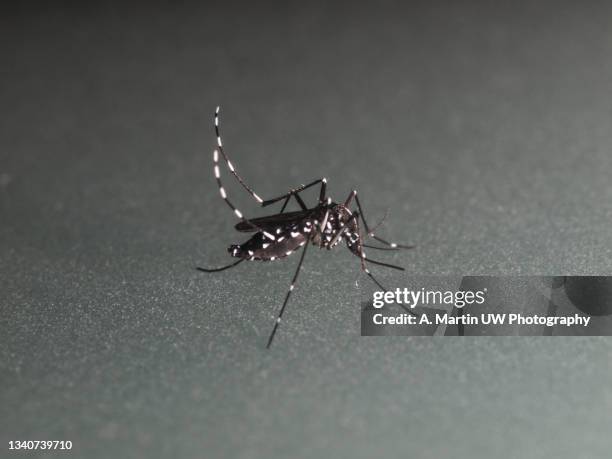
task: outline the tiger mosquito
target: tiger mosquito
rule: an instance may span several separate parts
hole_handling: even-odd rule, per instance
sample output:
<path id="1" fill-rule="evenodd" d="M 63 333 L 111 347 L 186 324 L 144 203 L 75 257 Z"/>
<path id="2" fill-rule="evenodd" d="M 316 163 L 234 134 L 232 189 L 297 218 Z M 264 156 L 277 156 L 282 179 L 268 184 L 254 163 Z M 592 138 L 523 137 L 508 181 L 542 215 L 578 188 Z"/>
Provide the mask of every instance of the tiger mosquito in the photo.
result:
<path id="1" fill-rule="evenodd" d="M 213 152 L 214 173 L 221 197 L 240 221 L 235 226 L 236 231 L 255 234 L 244 243 L 232 245 L 228 248 L 229 253 L 238 260 L 221 268 L 196 268 L 200 271 L 209 273 L 223 271 L 234 267 L 246 260 L 265 261 L 273 261 L 286 258 L 303 247 L 299 261 L 291 282 L 268 339 L 266 348 L 270 348 L 281 321 L 290 297 L 296 285 L 309 243 L 315 246 L 329 250 L 335 247 L 340 241 L 344 241 L 351 253 L 360 259 L 361 269 L 380 289 L 387 290 L 372 274 L 366 265 L 371 264 L 404 271 L 402 267 L 367 258 L 364 249 L 389 250 L 410 249 L 414 247 L 386 241 L 373 232 L 383 223 L 384 217 L 373 229 L 367 224 L 356 189 L 352 190 L 344 202 L 340 203 L 334 202 L 326 193 L 327 181 L 325 177 L 300 186 L 274 198 L 264 200 L 250 188 L 236 170 L 224 149 L 219 130 L 219 106 L 214 113 L 214 123 L 217 145 Z M 249 219 L 229 200 L 227 192 L 222 183 L 219 162 L 220 157 L 233 176 L 257 203 L 264 207 L 283 201 L 279 214 Z M 308 207 L 300 195 L 304 190 L 320 185 L 318 203 L 313 207 Z M 298 211 L 284 212 L 292 196 L 300 207 Z M 366 244 L 365 237 L 373 238 L 385 247 Z M 359 220 L 363 223 L 366 236 L 362 235 Z M 349 210 L 354 200 L 358 209 Z"/>

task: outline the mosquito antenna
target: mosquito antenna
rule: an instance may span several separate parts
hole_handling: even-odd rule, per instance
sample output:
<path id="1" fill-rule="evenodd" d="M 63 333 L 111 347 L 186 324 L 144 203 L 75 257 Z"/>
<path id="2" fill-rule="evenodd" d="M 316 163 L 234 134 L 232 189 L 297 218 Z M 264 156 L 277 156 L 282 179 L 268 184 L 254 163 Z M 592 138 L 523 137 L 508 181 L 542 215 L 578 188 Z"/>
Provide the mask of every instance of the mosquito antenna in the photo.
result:
<path id="1" fill-rule="evenodd" d="M 388 207 L 385 211 L 385 213 L 381 219 L 371 230 L 372 233 L 376 231 L 379 227 L 383 225 L 389 214 L 389 209 Z"/>
<path id="2" fill-rule="evenodd" d="M 362 222 L 364 223 L 364 227 L 366 232 L 368 236 L 373 238 L 384 244 L 392 248 L 411 249 L 415 246 L 410 246 L 399 244 L 393 242 L 389 242 L 375 235 L 373 229 L 370 229 L 365 218 L 359 198 L 355 193 L 355 198 L 361 217 Z"/>

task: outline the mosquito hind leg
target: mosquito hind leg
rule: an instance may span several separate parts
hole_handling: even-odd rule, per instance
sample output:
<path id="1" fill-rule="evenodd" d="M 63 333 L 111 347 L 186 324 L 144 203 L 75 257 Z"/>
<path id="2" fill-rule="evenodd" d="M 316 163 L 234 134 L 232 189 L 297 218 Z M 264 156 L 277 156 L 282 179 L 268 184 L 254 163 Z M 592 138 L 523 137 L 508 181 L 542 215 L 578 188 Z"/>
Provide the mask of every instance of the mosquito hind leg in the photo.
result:
<path id="1" fill-rule="evenodd" d="M 220 107 L 217 107 L 215 112 L 214 119 L 215 132 L 217 140 L 218 149 L 226 164 L 232 174 L 242 186 L 251 196 L 254 199 L 259 203 L 262 203 L 263 201 L 244 181 L 240 175 L 236 171 L 227 154 L 225 153 L 219 130 L 219 113 Z"/>
<path id="2" fill-rule="evenodd" d="M 294 193 L 289 195 L 288 195 L 285 200 L 282 207 L 281 208 L 280 213 L 283 213 L 292 196 L 293 196 L 296 201 L 302 210 L 307 210 L 307 206 L 297 192 Z"/>
<path id="3" fill-rule="evenodd" d="M 307 210 L 307 206 L 299 195 L 299 194 L 295 193 L 294 194 L 290 194 L 286 196 L 282 206 L 279 212 L 281 214 L 283 213 L 291 198 L 293 196 L 301 208 L 303 210 Z"/>
<path id="4" fill-rule="evenodd" d="M 291 196 L 295 196 L 295 198 L 304 211 L 307 207 L 299 195 L 299 193 L 316 185 L 320 183 L 321 187 L 319 197 L 319 203 L 323 202 L 325 198 L 327 180 L 325 178 L 321 178 L 310 183 L 291 190 L 287 193 L 277 197 L 266 200 L 262 202 L 262 207 L 268 206 L 284 199 L 286 200 L 285 204 L 283 205 L 283 209 Z"/>

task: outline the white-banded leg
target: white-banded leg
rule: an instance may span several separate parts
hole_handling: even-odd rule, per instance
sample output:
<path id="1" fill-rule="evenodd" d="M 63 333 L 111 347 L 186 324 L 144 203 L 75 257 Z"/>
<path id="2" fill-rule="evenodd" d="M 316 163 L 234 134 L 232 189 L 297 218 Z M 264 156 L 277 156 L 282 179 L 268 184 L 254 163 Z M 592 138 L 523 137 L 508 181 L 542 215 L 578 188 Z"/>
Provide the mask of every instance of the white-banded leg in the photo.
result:
<path id="1" fill-rule="evenodd" d="M 271 345 L 277 330 L 282 319 L 283 314 L 286 307 L 291 294 L 294 289 L 307 249 L 309 240 L 307 240 L 305 244 L 298 264 L 294 275 L 289 288 L 286 295 L 282 306 L 277 317 L 272 331 L 269 337 L 266 348 L 270 348 Z"/>
<path id="2" fill-rule="evenodd" d="M 322 203 L 325 198 L 327 180 L 325 178 L 321 178 L 310 183 L 291 190 L 287 193 L 275 198 L 269 199 L 262 202 L 262 207 L 270 205 L 285 199 L 285 202 L 281 210 L 281 214 L 287 204 L 291 196 L 294 196 L 296 200 L 302 209 L 305 210 L 307 207 L 299 195 L 299 193 L 320 183 L 321 185 L 320 193 L 319 198 L 319 203 Z"/>
<path id="3" fill-rule="evenodd" d="M 361 215 L 361 219 L 364 225 L 364 228 L 368 236 L 372 238 L 393 249 L 411 249 L 415 247 L 413 246 L 400 244 L 393 242 L 389 242 L 375 235 L 373 230 L 369 228 L 366 220 L 358 197 L 356 191 L 354 191 L 354 195 L 359 211 Z"/>
<path id="4" fill-rule="evenodd" d="M 214 173 L 218 186 L 220 194 L 222 198 L 240 220 L 254 229 L 263 232 L 264 236 L 272 241 L 275 240 L 275 236 L 267 232 L 260 228 L 244 217 L 241 211 L 230 201 L 224 188 L 221 180 L 219 164 L 219 150 L 215 149 L 213 153 L 214 169 Z"/>
<path id="5" fill-rule="evenodd" d="M 239 219 L 247 225 L 256 230 L 263 233 L 265 237 L 272 241 L 275 241 L 275 236 L 272 234 L 265 231 L 245 218 L 240 210 L 229 200 L 221 179 L 219 164 L 219 150 L 215 149 L 213 153 L 214 173 L 221 197 L 232 210 Z M 233 267 L 243 261 L 243 258 L 231 264 L 220 268 L 204 268 L 198 267 L 197 269 L 200 271 L 209 273 L 222 271 Z"/>
<path id="6" fill-rule="evenodd" d="M 215 133 L 216 133 L 218 149 L 226 163 L 229 169 L 232 174 L 238 181 L 247 192 L 259 203 L 263 203 L 263 200 L 246 184 L 242 178 L 236 171 L 233 165 L 224 150 L 222 141 L 219 130 L 219 112 L 220 108 L 218 106 L 215 112 L 214 119 Z"/>
<path id="7" fill-rule="evenodd" d="M 315 181 L 307 185 L 303 185 L 295 190 L 292 190 L 287 194 L 280 197 L 264 201 L 260 196 L 255 193 L 253 189 L 248 186 L 237 172 L 231 161 L 223 148 L 223 142 L 220 134 L 219 125 L 219 115 L 220 107 L 218 106 L 215 111 L 214 120 L 215 131 L 217 139 L 218 150 L 223 158 L 232 174 L 246 191 L 259 203 L 264 207 L 280 200 L 294 196 L 296 200 L 302 209 L 306 211 L 307 207 L 304 202 L 298 194 L 298 193 L 319 183 L 322 183 L 319 202 L 323 202 L 325 191 L 326 179 L 324 178 Z M 288 203 L 289 199 L 286 199 L 280 212 L 281 214 Z M 234 206 L 233 208 L 234 212 L 236 210 Z"/>
<path id="8" fill-rule="evenodd" d="M 309 184 L 290 191 L 289 193 L 280 197 L 264 201 L 260 196 L 255 193 L 253 189 L 248 186 L 237 172 L 228 156 L 224 151 L 223 144 L 219 129 L 219 115 L 220 107 L 217 106 L 214 117 L 214 123 L 217 140 L 218 150 L 225 161 L 230 171 L 246 191 L 259 203 L 263 206 L 266 206 L 284 199 L 293 195 L 301 208 L 305 210 L 307 207 L 301 198 L 297 193 L 298 193 L 318 183 L 323 183 L 321 195 L 322 197 L 324 193 L 326 178 L 320 179 Z M 286 200 L 280 213 L 282 213 L 288 202 L 288 200 Z M 321 196 L 320 201 L 323 199 Z"/>

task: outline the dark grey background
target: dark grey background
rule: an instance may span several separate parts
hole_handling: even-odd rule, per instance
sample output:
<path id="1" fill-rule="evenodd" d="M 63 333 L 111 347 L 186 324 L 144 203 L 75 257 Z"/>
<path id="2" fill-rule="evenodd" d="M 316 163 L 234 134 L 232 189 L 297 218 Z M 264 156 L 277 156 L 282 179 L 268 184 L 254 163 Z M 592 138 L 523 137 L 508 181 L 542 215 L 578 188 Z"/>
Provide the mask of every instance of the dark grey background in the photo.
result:
<path id="1" fill-rule="evenodd" d="M 0 16 L 1 77 L 0 96 L 0 456 L 9 457 L 9 439 L 61 439 L 74 441 L 73 454 L 57 453 L 58 457 L 348 458 L 395 457 L 610 457 L 612 343 L 609 339 L 523 338 L 359 338 L 359 289 L 366 283 L 355 258 L 343 249 L 328 254 L 312 249 L 272 351 L 264 351 L 265 341 L 298 258 L 271 264 L 247 264 L 218 276 L 197 273 L 194 265 L 218 266 L 230 261 L 224 247 L 243 238 L 231 230 L 236 220 L 219 198 L 211 171 L 212 111 L 221 104 L 226 144 L 238 169 L 264 198 L 325 174 L 332 197 L 340 199 L 357 186 L 372 221 L 391 208 L 386 234 L 419 246 L 412 252 L 383 257 L 417 274 L 611 274 L 612 206 L 612 6 L 603 2 L 415 3 L 245 5 L 222 3 L 6 8 Z M 227 187 L 246 213 L 260 215 L 241 189 Z"/>

